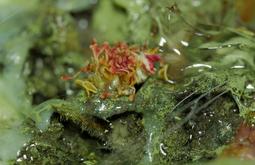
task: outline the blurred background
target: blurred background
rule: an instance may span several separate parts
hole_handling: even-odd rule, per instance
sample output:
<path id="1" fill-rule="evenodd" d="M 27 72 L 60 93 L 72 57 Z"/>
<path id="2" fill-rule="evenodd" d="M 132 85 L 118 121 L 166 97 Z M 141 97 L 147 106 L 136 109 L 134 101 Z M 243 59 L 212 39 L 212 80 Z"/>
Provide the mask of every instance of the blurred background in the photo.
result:
<path id="1" fill-rule="evenodd" d="M 238 33 L 238 29 L 242 29 L 242 34 L 252 36 L 255 29 L 255 0 L 215 0 L 211 1 L 201 0 L 98 0 L 29 0 L 0 0 L 0 146 L 0 164 L 4 164 L 16 158 L 17 152 L 30 137 L 29 133 L 24 133 L 23 123 L 25 119 L 32 116 L 33 107 L 51 98 L 65 98 L 74 94 L 75 90 L 71 83 L 60 81 L 62 73 L 74 74 L 78 68 L 87 63 L 91 54 L 89 48 L 92 39 L 102 42 L 107 41 L 111 43 L 122 41 L 132 44 L 146 45 L 152 47 L 159 47 L 166 61 L 172 62 L 171 77 L 178 79 L 178 71 L 182 67 L 195 62 L 210 59 L 209 55 L 200 56 L 193 50 L 185 47 L 195 47 L 209 41 L 217 39 L 222 40 L 219 36 L 227 27 Z M 198 37 L 211 35 L 202 39 Z M 203 46 L 208 49 L 208 44 Z M 181 53 L 184 56 L 176 56 Z"/>

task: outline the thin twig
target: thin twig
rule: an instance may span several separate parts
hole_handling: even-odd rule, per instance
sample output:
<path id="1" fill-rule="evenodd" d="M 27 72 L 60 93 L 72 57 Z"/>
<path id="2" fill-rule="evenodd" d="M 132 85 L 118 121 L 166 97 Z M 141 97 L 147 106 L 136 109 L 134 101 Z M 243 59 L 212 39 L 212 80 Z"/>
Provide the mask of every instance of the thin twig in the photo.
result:
<path id="1" fill-rule="evenodd" d="M 171 131 L 173 131 L 179 128 L 185 124 L 187 122 L 195 115 L 202 110 L 207 107 L 220 97 L 225 94 L 229 92 L 229 90 L 227 90 L 219 94 L 204 104 L 197 109 L 192 110 L 182 121 L 178 123 L 173 127 L 172 127 Z"/>

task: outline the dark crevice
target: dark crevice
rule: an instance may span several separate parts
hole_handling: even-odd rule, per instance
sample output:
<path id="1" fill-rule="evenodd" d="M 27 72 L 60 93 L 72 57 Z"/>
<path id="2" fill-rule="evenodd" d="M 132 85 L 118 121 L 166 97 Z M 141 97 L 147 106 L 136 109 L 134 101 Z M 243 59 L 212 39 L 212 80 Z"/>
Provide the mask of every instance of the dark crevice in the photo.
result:
<path id="1" fill-rule="evenodd" d="M 38 105 L 43 102 L 49 99 L 49 98 L 45 96 L 41 93 L 39 92 L 37 92 L 33 94 L 32 97 L 32 105 Z"/>
<path id="2" fill-rule="evenodd" d="M 76 12 L 71 12 L 70 15 L 76 19 L 86 19 L 90 20 L 92 18 L 93 8 L 88 9 L 90 10 L 84 10 Z"/>
<path id="3" fill-rule="evenodd" d="M 4 66 L 5 67 L 3 63 L 0 63 L 0 74 L 2 74 L 4 70 Z"/>
<path id="4" fill-rule="evenodd" d="M 62 118 L 60 114 L 55 112 L 55 114 L 54 112 L 51 118 L 51 120 L 56 119 L 62 124 L 63 124 L 64 128 L 64 129 L 71 130 L 73 131 L 71 132 L 77 132 L 80 136 L 80 137 L 84 139 L 88 139 L 97 141 L 101 143 L 105 143 L 104 142 L 102 139 L 92 136 L 86 131 L 82 130 L 80 126 L 70 120 L 65 120 L 67 119 Z M 105 125 L 107 124 L 103 121 L 99 119 L 96 119 L 95 117 L 96 122 L 98 122 L 103 125 Z"/>
<path id="5" fill-rule="evenodd" d="M 112 121 L 119 119 L 123 117 L 126 117 L 133 114 L 134 115 L 139 119 L 142 119 L 143 117 L 141 113 L 133 112 L 125 112 L 123 113 L 114 115 L 108 118 L 107 119 L 107 120 Z"/>
<path id="6" fill-rule="evenodd" d="M 103 147 L 99 148 L 102 153 L 105 154 L 109 154 L 113 152 L 113 150 L 107 147 Z"/>
<path id="7" fill-rule="evenodd" d="M 61 90 L 59 91 L 58 91 L 57 95 L 59 99 L 66 100 L 67 98 L 66 90 Z"/>
<path id="8" fill-rule="evenodd" d="M 113 3 L 113 6 L 115 10 L 119 13 L 124 13 L 122 14 L 128 15 L 128 11 L 124 8 L 123 7 L 118 5 L 119 4 Z"/>
<path id="9" fill-rule="evenodd" d="M 136 92 L 138 92 L 144 84 L 145 83 L 138 83 L 140 84 L 136 84 L 134 85 Z"/>
<path id="10" fill-rule="evenodd" d="M 29 61 L 30 65 L 31 74 L 30 72 L 29 76 L 31 76 L 35 75 L 37 70 L 36 65 L 39 60 L 41 60 L 43 65 L 45 66 L 46 64 L 49 68 L 53 69 L 52 65 L 52 61 L 54 61 L 53 57 L 49 57 L 43 54 L 38 48 L 34 47 L 30 49 L 29 52 L 30 56 L 29 54 L 28 60 L 27 58 L 26 61 Z"/>

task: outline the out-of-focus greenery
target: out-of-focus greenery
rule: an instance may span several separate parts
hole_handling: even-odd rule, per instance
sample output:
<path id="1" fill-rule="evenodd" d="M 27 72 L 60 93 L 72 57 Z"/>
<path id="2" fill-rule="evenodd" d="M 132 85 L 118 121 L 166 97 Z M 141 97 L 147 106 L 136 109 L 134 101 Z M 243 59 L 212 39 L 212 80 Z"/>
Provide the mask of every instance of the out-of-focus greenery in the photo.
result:
<path id="1" fill-rule="evenodd" d="M 88 9 L 98 1 L 94 0 L 85 0 L 87 1 L 81 0 L 71 0 L 73 1 L 65 0 L 56 0 L 55 2 L 53 1 L 55 3 L 56 7 L 65 11 L 79 12 L 80 11 Z"/>
<path id="2" fill-rule="evenodd" d="M 125 39 L 131 42 L 142 43 L 152 43 L 159 42 L 160 37 L 164 37 L 168 42 L 166 43 L 170 46 L 175 46 L 182 40 L 186 39 L 192 25 L 194 31 L 198 24 L 219 25 L 223 25 L 234 26 L 236 22 L 236 17 L 235 2 L 228 0 L 223 3 L 222 1 L 212 1 L 208 2 L 197 0 L 199 1 L 192 1 L 182 0 L 178 1 L 172 0 L 168 1 L 162 0 L 158 1 L 146 0 L 131 1 L 119 0 L 111 0 L 113 1 L 101 0 L 94 13 L 93 22 L 93 26 L 96 31 L 95 35 L 103 41 L 106 37 L 110 41 L 114 42 Z M 227 13 L 223 11 L 227 9 Z M 182 28 L 182 30 L 178 29 Z"/>
<path id="3" fill-rule="evenodd" d="M 15 158 L 17 152 L 23 144 L 29 138 L 24 133 L 21 126 L 25 116 L 31 113 L 31 102 L 25 94 L 26 85 L 21 75 L 23 66 L 26 58 L 28 54 L 28 50 L 32 44 L 33 38 L 32 39 L 33 34 L 27 31 L 29 27 L 27 25 L 32 23 L 34 17 L 37 9 L 37 2 L 34 1 L 28 4 L 23 1 L 6 1 L 4 0 L 0 2 L 0 63 L 1 67 L 0 76 L 0 132 L 0 141 L 1 145 L 0 150 L 0 160 L 1 164 L 5 164 L 9 160 Z"/>
<path id="4" fill-rule="evenodd" d="M 28 60 L 31 56 L 30 51 L 38 40 L 38 37 L 42 34 L 40 17 L 42 17 L 42 11 L 46 5 L 37 1 L 32 1 L 28 3 L 22 0 L 16 0 L 8 1 L 4 0 L 0 2 L 0 70 L 0 132 L 1 130 L 0 139 L 1 144 L 0 151 L 0 158 L 1 164 L 5 164 L 9 160 L 15 158 L 19 149 L 28 139 L 29 135 L 26 131 L 23 121 L 28 117 L 32 117 L 32 98 L 27 94 L 32 91 L 28 91 L 28 84 L 33 82 L 27 80 L 28 69 L 27 68 Z M 39 81 L 43 82 L 43 77 L 37 74 Z M 52 43 L 56 41 L 51 38 L 51 43 L 49 42 L 48 46 Z M 53 81 L 58 81 L 59 77 L 55 77 Z M 76 41 L 69 41 L 75 44 Z M 59 50 L 59 46 L 55 49 Z M 52 75 L 47 75 L 52 78 Z M 65 35 L 64 33 L 59 35 Z M 44 25 L 49 25 L 48 23 Z"/>
<path id="5" fill-rule="evenodd" d="M 54 164 L 58 163 L 81 164 L 173 164 L 200 163 L 217 158 L 218 150 L 232 141 L 236 129 L 242 120 L 254 123 L 254 72 L 255 64 L 254 54 L 255 44 L 254 33 L 241 25 L 235 6 L 237 2 L 230 0 L 221 1 L 183 0 L 129 0 L 75 0 L 71 1 L 65 0 L 28 1 L 22 0 L 0 0 L 0 7 L 0 164 L 7 164 L 14 160 L 18 164 Z M 59 78 L 66 73 L 72 75 L 80 67 L 88 63 L 89 55 L 87 48 L 91 38 L 95 38 L 100 42 L 107 41 L 111 43 L 121 41 L 138 44 L 146 44 L 153 47 L 158 47 L 163 59 L 169 64 L 168 76 L 176 82 L 174 84 L 160 80 L 155 76 L 150 78 L 144 83 L 137 87 L 137 93 L 134 102 L 130 102 L 127 97 L 102 100 L 97 94 L 89 98 L 83 93 L 76 89 L 72 83 L 63 81 Z M 220 159 L 210 164 L 241 164 L 237 161 Z"/>

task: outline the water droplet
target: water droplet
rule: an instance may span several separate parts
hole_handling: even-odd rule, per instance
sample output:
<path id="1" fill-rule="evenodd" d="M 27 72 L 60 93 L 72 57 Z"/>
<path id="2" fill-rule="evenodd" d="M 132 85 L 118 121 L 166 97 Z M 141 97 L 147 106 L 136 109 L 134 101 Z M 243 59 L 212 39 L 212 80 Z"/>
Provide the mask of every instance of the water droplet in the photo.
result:
<path id="1" fill-rule="evenodd" d="M 205 49 L 213 50 L 217 49 L 221 49 L 223 47 L 221 46 L 210 46 L 212 47 L 208 47 Z"/>
<path id="2" fill-rule="evenodd" d="M 211 70 L 212 66 L 211 65 L 203 64 L 194 64 L 189 66 L 188 65 L 185 69 L 193 68 L 197 68 L 201 67 L 210 68 Z"/>
<path id="3" fill-rule="evenodd" d="M 20 154 L 20 150 L 17 151 L 17 156 L 21 155 Z"/>
<path id="4" fill-rule="evenodd" d="M 32 147 L 37 146 L 35 144 L 31 144 L 30 147 Z"/>
<path id="5" fill-rule="evenodd" d="M 183 41 L 182 39 L 181 43 L 183 46 L 188 47 L 189 45 L 190 44 L 186 41 Z"/>
<path id="6" fill-rule="evenodd" d="M 227 124 L 226 128 L 227 130 L 231 130 L 231 124 Z"/>
<path id="7" fill-rule="evenodd" d="M 148 152 L 149 160 L 151 163 L 153 159 L 152 158 L 152 154 L 150 150 L 150 146 L 152 141 L 152 137 L 153 133 L 150 133 L 149 138 L 149 143 L 150 145 L 148 147 Z"/>
<path id="8" fill-rule="evenodd" d="M 116 108 L 117 110 L 123 108 L 121 106 L 117 106 Z"/>
<path id="9" fill-rule="evenodd" d="M 98 111 L 102 111 L 106 110 L 106 106 L 103 102 L 98 109 Z"/>
<path id="10" fill-rule="evenodd" d="M 166 39 L 163 37 L 160 38 L 159 46 L 163 47 L 166 42 Z"/>
<path id="11" fill-rule="evenodd" d="M 159 146 L 161 154 L 165 156 L 167 156 L 167 153 L 165 152 L 165 148 L 163 143 L 160 143 L 160 146 Z"/>
<path id="12" fill-rule="evenodd" d="M 176 54 L 181 55 L 180 49 L 179 51 L 177 48 L 174 48 L 172 49 Z"/>
<path id="13" fill-rule="evenodd" d="M 236 65 L 230 68 L 235 69 L 242 69 L 246 67 L 242 65 L 241 65 Z"/>
<path id="14" fill-rule="evenodd" d="M 22 162 L 24 160 L 22 158 L 18 158 L 16 161 L 18 162 Z"/>
<path id="15" fill-rule="evenodd" d="M 195 32 L 195 35 L 200 36 L 204 36 L 204 34 L 199 32 Z"/>
<path id="16" fill-rule="evenodd" d="M 194 129 L 195 128 L 195 124 L 193 125 L 192 125 L 191 129 Z"/>
<path id="17" fill-rule="evenodd" d="M 83 107 L 81 107 L 80 110 L 82 112 L 86 109 Z"/>
<path id="18" fill-rule="evenodd" d="M 23 158 L 24 159 L 25 159 L 26 161 L 27 157 L 24 153 Z"/>
<path id="19" fill-rule="evenodd" d="M 251 89 L 251 90 L 255 89 L 253 85 L 252 84 L 248 84 L 246 87 L 246 89 Z"/>

